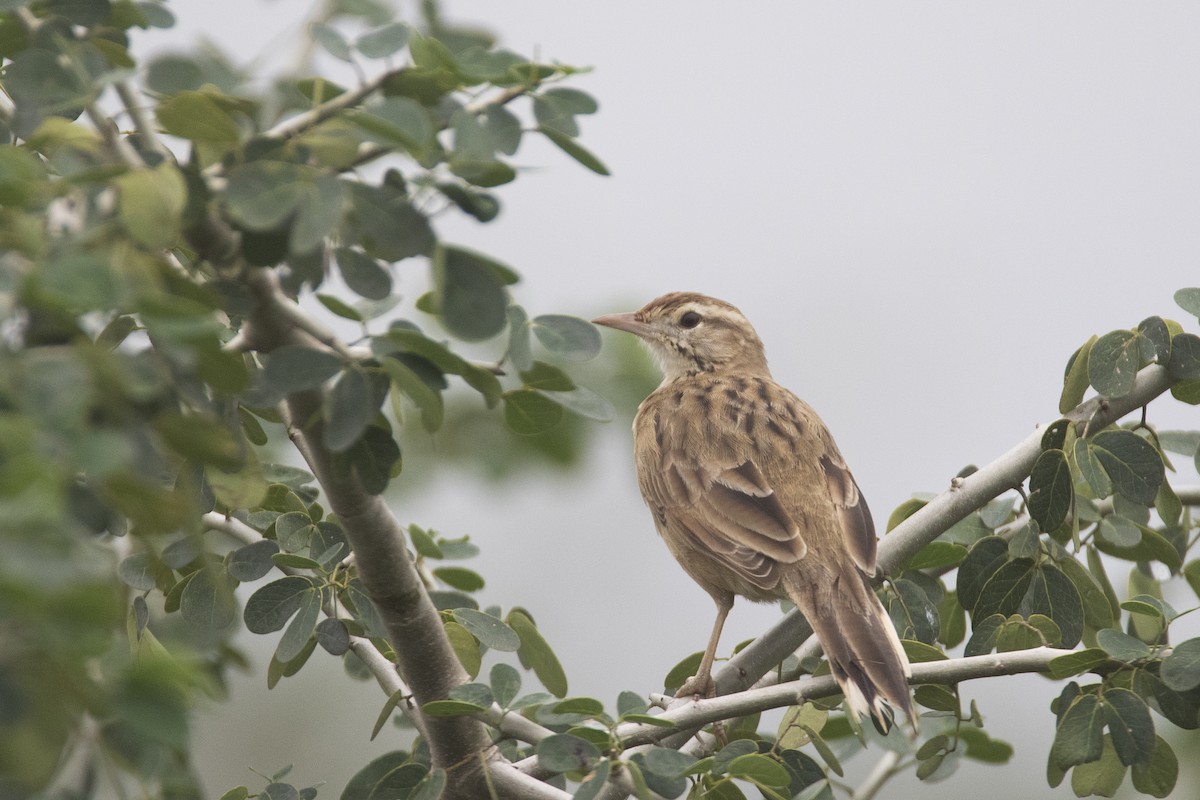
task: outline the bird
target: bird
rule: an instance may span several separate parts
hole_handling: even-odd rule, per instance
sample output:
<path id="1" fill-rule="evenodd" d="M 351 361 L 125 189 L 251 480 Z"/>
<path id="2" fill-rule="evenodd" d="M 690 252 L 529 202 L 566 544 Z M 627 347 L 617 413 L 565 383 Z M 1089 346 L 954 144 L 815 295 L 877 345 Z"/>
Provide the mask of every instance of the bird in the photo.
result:
<path id="1" fill-rule="evenodd" d="M 827 427 L 810 406 L 772 378 L 762 341 L 747 318 L 731 303 L 694 292 L 675 292 L 656 298 L 637 311 L 599 316 L 592 323 L 639 336 L 661 368 L 663 381 L 639 406 L 633 423 L 635 460 L 639 488 L 663 540 L 683 569 L 715 602 L 718 614 L 696 675 L 685 682 L 676 696 L 708 697 L 715 691 L 711 672 L 722 629 L 737 595 L 762 603 L 789 598 L 806 618 L 821 644 L 835 678 L 855 718 L 869 717 L 883 735 L 894 726 L 894 708 L 903 712 L 915 732 L 916 722 L 908 681 L 912 671 L 898 635 L 871 584 L 876 572 L 877 540 L 869 508 Z"/>

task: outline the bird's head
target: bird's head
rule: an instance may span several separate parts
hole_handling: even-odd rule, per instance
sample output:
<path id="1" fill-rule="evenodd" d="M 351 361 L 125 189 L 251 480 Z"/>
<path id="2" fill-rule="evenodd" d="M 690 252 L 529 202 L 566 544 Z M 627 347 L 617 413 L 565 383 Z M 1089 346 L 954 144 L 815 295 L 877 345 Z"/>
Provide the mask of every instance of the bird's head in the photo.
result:
<path id="1" fill-rule="evenodd" d="M 594 323 L 635 334 L 642 339 L 659 362 L 667 382 L 684 376 L 707 372 L 713 373 L 730 372 L 769 375 L 762 343 L 751 324 L 736 307 L 726 302 L 697 293 L 677 292 L 658 297 L 636 312 L 607 315 L 593 319 Z"/>

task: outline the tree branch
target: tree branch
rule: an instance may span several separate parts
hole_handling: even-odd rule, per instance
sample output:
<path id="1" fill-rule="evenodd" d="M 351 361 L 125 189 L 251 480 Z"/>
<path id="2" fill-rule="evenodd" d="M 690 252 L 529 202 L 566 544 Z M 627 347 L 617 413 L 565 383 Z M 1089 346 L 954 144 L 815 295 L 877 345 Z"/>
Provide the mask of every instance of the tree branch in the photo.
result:
<path id="1" fill-rule="evenodd" d="M 368 493 L 355 475 L 338 474 L 334 466 L 334 456 L 322 443 L 321 396 L 317 390 L 292 394 L 286 401 L 297 437 L 306 445 L 307 454 L 330 508 L 337 515 L 356 558 L 358 574 L 373 601 L 395 647 L 400 673 L 420 708 L 429 701 L 448 698 L 449 690 L 470 680 L 449 643 L 438 612 L 430 600 L 407 549 L 402 529 L 382 497 Z M 446 769 L 450 777 L 447 798 L 481 797 L 482 764 L 501 761 L 484 725 L 474 717 L 424 717 L 433 765 Z M 246 338 L 259 350 L 269 352 L 283 345 L 320 346 L 298 308 L 283 293 L 273 271 L 259 268 L 248 275 L 248 284 L 257 304 L 245 322 L 250 330 Z M 497 768 L 502 783 L 511 784 L 519 772 Z M 530 796 L 536 782 L 523 776 L 527 784 L 514 796 Z"/>

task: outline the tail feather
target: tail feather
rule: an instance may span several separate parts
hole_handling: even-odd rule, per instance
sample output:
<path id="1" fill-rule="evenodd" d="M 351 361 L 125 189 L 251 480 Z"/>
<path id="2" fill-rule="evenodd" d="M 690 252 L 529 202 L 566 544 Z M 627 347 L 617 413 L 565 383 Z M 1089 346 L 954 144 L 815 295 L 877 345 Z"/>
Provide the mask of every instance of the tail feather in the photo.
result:
<path id="1" fill-rule="evenodd" d="M 833 675 L 845 695 L 850 710 L 858 717 L 869 716 L 878 730 L 885 735 L 894 723 L 892 707 L 903 712 L 915 730 L 917 723 L 907 679 L 911 674 L 911 668 L 898 636 L 884 608 L 861 574 L 849 564 L 845 571 L 834 578 L 832 587 L 822 587 L 823 603 L 811 583 L 785 580 L 786 591 L 808 620 L 825 651 Z"/>

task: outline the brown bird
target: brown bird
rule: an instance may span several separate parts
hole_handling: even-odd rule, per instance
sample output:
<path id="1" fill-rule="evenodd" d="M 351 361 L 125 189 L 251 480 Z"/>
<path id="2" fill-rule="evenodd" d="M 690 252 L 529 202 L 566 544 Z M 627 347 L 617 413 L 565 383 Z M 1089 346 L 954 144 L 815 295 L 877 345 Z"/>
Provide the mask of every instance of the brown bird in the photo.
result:
<path id="1" fill-rule="evenodd" d="M 680 292 L 660 296 L 636 312 L 601 316 L 592 322 L 640 336 L 660 363 L 664 376 L 661 385 L 641 403 L 634 422 L 635 458 L 640 489 L 664 541 L 681 566 L 716 601 L 717 617 L 697 674 L 677 694 L 707 696 L 712 690 L 711 671 L 723 624 L 737 594 L 758 602 L 790 598 L 807 619 L 823 647 L 834 675 L 856 717 L 869 714 L 882 733 L 894 723 L 890 705 L 902 710 L 915 727 L 915 717 L 907 682 L 911 670 L 899 639 L 869 580 L 876 572 L 876 537 L 870 512 L 828 429 L 808 405 L 772 379 L 761 340 L 745 316 L 730 303 L 699 294 Z"/>

